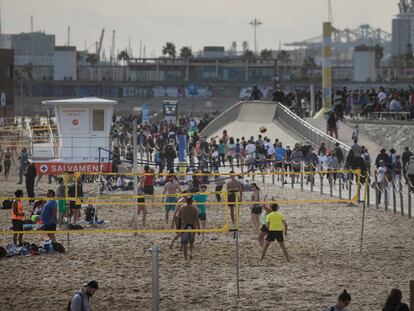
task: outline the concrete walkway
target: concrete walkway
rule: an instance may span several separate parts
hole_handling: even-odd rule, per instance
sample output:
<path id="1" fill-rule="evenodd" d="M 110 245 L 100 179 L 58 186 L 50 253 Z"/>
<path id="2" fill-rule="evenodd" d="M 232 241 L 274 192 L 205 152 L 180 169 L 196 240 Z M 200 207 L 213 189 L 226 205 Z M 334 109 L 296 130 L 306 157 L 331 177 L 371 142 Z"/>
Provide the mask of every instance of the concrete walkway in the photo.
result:
<path id="1" fill-rule="evenodd" d="M 374 142 L 366 136 L 360 133 L 359 136 L 358 144 L 367 148 L 369 153 L 371 157 L 371 161 L 374 162 L 377 155 L 383 147 L 380 146 Z M 350 146 L 351 146 L 355 143 L 352 140 L 352 136 L 353 128 L 347 124 L 339 120 L 339 126 L 338 133 L 339 137 L 338 140 Z M 327 120 L 322 116 L 315 118 L 307 118 L 306 121 L 320 130 L 326 132 L 326 126 Z"/>

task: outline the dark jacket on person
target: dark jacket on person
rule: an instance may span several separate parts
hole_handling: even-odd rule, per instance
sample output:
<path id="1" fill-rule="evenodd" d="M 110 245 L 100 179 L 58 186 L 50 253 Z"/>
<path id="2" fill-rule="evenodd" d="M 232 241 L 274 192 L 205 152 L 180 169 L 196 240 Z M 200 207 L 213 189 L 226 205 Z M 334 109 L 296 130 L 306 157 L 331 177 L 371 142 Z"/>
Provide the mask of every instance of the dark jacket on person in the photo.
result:
<path id="1" fill-rule="evenodd" d="M 389 167 L 391 166 L 391 160 L 388 154 L 386 153 L 379 153 L 377 157 L 376 156 L 375 164 L 377 168 L 380 166 L 380 161 L 383 160 L 386 166 Z"/>
<path id="2" fill-rule="evenodd" d="M 331 113 L 327 121 L 328 126 L 329 130 L 331 128 L 336 128 L 337 126 L 336 121 L 337 123 L 336 117 L 334 113 Z"/>
<path id="3" fill-rule="evenodd" d="M 37 175 L 37 173 L 35 165 L 32 163 L 27 167 L 26 176 L 26 182 L 33 183 L 34 183 L 35 179 Z"/>

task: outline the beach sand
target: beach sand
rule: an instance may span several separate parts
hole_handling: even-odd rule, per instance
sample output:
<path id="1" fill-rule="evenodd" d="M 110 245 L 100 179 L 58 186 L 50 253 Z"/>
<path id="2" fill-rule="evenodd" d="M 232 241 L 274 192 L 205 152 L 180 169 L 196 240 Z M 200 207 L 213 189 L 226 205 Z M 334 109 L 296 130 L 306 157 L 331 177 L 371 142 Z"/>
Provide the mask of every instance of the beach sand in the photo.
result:
<path id="1" fill-rule="evenodd" d="M 402 289 L 405 302 L 409 299 L 408 284 L 414 277 L 414 220 L 370 207 L 366 211 L 366 221 L 363 252 L 359 253 L 361 229 L 362 207 L 339 203 L 321 204 L 296 204 L 280 206 L 290 226 L 286 245 L 292 257 L 291 263 L 286 261 L 279 246 L 272 244 L 263 263 L 259 264 L 260 249 L 250 221 L 250 211 L 248 206 L 240 206 L 240 299 L 236 295 L 236 272 L 235 241 L 232 233 L 207 234 L 203 239 L 197 235 L 193 260 L 185 262 L 178 243 L 170 250 L 168 246 L 173 234 L 118 234 L 70 235 L 70 252 L 63 254 L 54 253 L 36 257 L 20 257 L 4 258 L 0 260 L 0 310 L 64 310 L 73 292 L 89 279 L 97 280 L 100 288 L 93 298 L 93 310 L 151 310 L 151 255 L 148 248 L 156 244 L 162 249 L 159 258 L 159 280 L 160 310 L 322 310 L 335 302 L 339 294 L 345 289 L 352 295 L 351 310 L 379 310 L 391 288 L 398 287 Z M 103 228 L 127 228 L 131 215 L 131 206 L 113 204 L 99 207 L 98 217 L 112 222 Z M 319 194 L 266 185 L 263 191 L 275 195 L 277 199 L 301 199 L 320 198 Z M 209 227 L 220 227 L 224 221 L 224 207 L 210 207 L 208 211 Z M 164 211 L 161 205 L 150 207 L 150 228 L 165 227 L 163 223 Z M 12 195 L 16 189 L 16 175 L 7 182 L 0 176 L 1 195 Z M 10 211 L 0 210 L 0 229 L 7 229 L 11 224 L 9 218 Z M 41 236 L 26 235 L 24 240 L 40 244 Z M 11 241 L 11 236 L 0 236 L 0 245 L 4 247 Z M 67 248 L 66 235 L 58 235 L 58 239 Z M 44 177 L 40 185 L 43 190 L 49 188 Z"/>

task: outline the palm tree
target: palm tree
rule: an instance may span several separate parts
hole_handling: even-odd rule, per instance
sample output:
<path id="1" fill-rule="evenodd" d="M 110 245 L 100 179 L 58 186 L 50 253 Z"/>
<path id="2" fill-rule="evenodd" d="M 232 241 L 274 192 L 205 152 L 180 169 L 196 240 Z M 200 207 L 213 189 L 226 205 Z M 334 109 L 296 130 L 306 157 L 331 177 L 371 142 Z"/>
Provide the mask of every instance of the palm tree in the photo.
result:
<path id="1" fill-rule="evenodd" d="M 127 51 L 128 50 L 121 50 L 123 51 L 119 52 L 118 56 L 118 60 L 123 61 L 128 61 L 130 57 Z"/>
<path id="2" fill-rule="evenodd" d="M 97 54 L 93 53 L 89 54 L 88 54 L 86 58 L 86 62 L 90 63 L 92 66 L 98 62 L 98 58 Z"/>
<path id="3" fill-rule="evenodd" d="M 164 45 L 162 49 L 162 53 L 163 55 L 167 55 L 171 58 L 175 58 L 176 56 L 176 47 L 174 43 L 170 42 L 166 42 L 165 47 Z"/>
<path id="4" fill-rule="evenodd" d="M 27 78 L 31 80 L 33 79 L 33 64 L 31 63 L 27 63 L 29 64 L 24 65 L 22 69 L 22 73 L 23 72 L 25 73 Z"/>
<path id="5" fill-rule="evenodd" d="M 185 46 L 180 49 L 180 57 L 186 59 L 193 57 L 192 52 L 192 51 L 191 47 L 190 47 Z"/>
<path id="6" fill-rule="evenodd" d="M 302 70 L 304 77 L 308 78 L 309 74 L 308 73 L 309 69 L 313 69 L 317 68 L 317 65 L 315 61 L 315 58 L 311 56 L 305 58 L 302 65 L 303 71 Z"/>
<path id="7" fill-rule="evenodd" d="M 245 61 L 251 62 L 255 60 L 256 58 L 256 57 L 253 51 L 247 49 L 246 51 L 245 49 L 245 51 L 241 57 L 242 60 Z"/>
<path id="8" fill-rule="evenodd" d="M 277 55 L 277 59 L 283 66 L 283 77 L 285 76 L 286 72 L 286 65 L 290 63 L 291 62 L 290 55 L 287 51 L 283 50 L 281 50 Z"/>
<path id="9" fill-rule="evenodd" d="M 263 49 L 260 53 L 260 57 L 264 60 L 268 60 L 272 58 L 272 51 L 267 49 Z"/>

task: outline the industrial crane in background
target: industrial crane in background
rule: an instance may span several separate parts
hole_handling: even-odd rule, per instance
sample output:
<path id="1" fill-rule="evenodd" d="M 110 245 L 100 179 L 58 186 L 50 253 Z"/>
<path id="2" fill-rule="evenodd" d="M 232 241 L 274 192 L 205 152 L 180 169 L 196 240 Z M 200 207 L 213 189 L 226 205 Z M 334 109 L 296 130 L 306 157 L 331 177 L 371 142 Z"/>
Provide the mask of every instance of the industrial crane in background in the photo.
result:
<path id="1" fill-rule="evenodd" d="M 101 34 L 99 41 L 99 42 L 96 43 L 96 53 L 98 61 L 99 62 L 101 58 L 101 54 L 103 41 L 105 30 L 103 27 Z"/>

